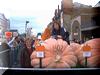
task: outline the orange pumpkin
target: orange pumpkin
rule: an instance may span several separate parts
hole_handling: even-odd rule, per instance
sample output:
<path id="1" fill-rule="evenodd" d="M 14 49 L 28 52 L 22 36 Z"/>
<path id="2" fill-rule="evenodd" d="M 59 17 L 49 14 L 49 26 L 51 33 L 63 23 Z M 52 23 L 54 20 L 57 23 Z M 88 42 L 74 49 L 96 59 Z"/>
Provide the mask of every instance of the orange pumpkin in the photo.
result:
<path id="1" fill-rule="evenodd" d="M 81 45 L 80 49 L 76 51 L 76 54 L 81 64 L 85 66 L 85 58 L 83 56 L 83 47 L 86 43 L 87 44 L 92 48 L 91 50 L 92 56 L 87 58 L 87 66 L 90 67 L 96 67 L 100 66 L 100 38 L 96 39 L 93 39 L 86 42 L 82 45 Z"/>
<path id="2" fill-rule="evenodd" d="M 77 60 L 76 55 L 75 57 L 73 50 L 72 52 L 72 48 L 66 43 L 68 42 L 66 42 L 61 39 L 55 40 L 57 39 L 49 38 L 51 39 L 47 39 L 43 44 L 45 48 L 44 53 L 45 51 L 45 56 L 42 60 L 42 67 L 47 68 L 70 68 L 76 66 Z M 36 51 L 34 51 L 31 56 L 31 65 L 34 67 L 39 67 L 39 58 L 36 57 Z"/>
<path id="3" fill-rule="evenodd" d="M 81 46 L 81 45 L 77 43 L 71 43 L 70 45 L 72 49 L 75 53 L 75 55 L 77 51 Z"/>

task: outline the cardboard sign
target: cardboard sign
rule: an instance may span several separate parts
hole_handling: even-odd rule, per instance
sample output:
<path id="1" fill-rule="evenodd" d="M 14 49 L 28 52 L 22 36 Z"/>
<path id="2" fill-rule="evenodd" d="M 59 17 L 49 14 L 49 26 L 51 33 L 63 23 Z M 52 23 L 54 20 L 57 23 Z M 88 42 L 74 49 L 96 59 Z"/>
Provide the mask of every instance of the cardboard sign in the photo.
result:
<path id="1" fill-rule="evenodd" d="M 7 38 L 11 38 L 12 36 L 12 32 L 5 32 L 6 39 Z"/>
<path id="2" fill-rule="evenodd" d="M 45 47 L 43 46 L 37 46 L 36 48 L 37 54 L 38 59 L 39 58 L 43 58 L 44 57 L 44 53 Z"/>
<path id="3" fill-rule="evenodd" d="M 45 47 L 43 46 L 36 46 L 36 51 L 44 51 L 45 49 Z"/>
<path id="4" fill-rule="evenodd" d="M 90 46 L 86 44 L 86 45 L 83 46 L 83 57 L 91 57 L 92 53 L 91 55 L 91 47 Z"/>
<path id="5" fill-rule="evenodd" d="M 91 51 L 91 46 L 90 46 L 86 44 L 86 45 L 83 46 L 83 51 Z"/>
<path id="6" fill-rule="evenodd" d="M 91 57 L 92 53 L 91 55 L 91 52 L 83 52 L 83 57 Z"/>
<path id="7" fill-rule="evenodd" d="M 40 51 L 37 51 L 37 54 L 36 54 L 38 58 L 44 58 L 44 52 Z"/>

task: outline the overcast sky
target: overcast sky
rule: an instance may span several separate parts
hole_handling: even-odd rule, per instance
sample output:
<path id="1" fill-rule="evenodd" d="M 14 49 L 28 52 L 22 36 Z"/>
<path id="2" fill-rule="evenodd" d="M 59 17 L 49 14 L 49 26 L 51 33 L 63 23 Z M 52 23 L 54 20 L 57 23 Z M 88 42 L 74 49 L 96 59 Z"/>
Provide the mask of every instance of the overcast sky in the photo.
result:
<path id="1" fill-rule="evenodd" d="M 61 0 L 0 0 L 0 13 L 4 13 L 7 18 L 10 19 L 11 27 L 12 29 L 16 29 L 17 28 L 21 34 L 22 33 L 26 30 L 24 30 L 25 28 L 25 21 L 28 20 L 31 22 L 27 25 L 30 27 L 31 27 L 38 32 L 43 31 L 43 30 L 51 20 L 54 15 L 54 12 L 57 7 L 57 6 L 61 4 Z M 73 2 L 78 2 L 83 4 L 90 5 L 94 6 L 99 0 L 73 0 Z"/>

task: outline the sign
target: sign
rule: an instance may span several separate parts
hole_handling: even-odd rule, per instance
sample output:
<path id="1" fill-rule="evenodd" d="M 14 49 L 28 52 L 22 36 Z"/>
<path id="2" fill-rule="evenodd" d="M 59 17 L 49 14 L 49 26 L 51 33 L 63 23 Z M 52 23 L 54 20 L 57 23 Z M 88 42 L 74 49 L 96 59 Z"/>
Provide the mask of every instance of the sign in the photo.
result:
<path id="1" fill-rule="evenodd" d="M 91 55 L 91 47 L 90 46 L 86 44 L 87 45 L 83 46 L 83 57 L 91 57 L 92 53 Z"/>
<path id="2" fill-rule="evenodd" d="M 36 54 L 38 58 L 44 58 L 44 52 L 42 51 L 38 51 Z"/>
<path id="3" fill-rule="evenodd" d="M 91 52 L 83 52 L 83 57 L 91 57 L 92 53 L 91 55 Z"/>
<path id="4" fill-rule="evenodd" d="M 6 39 L 7 38 L 11 38 L 12 36 L 12 32 L 5 32 Z"/>
<path id="5" fill-rule="evenodd" d="M 78 35 L 78 33 L 74 33 L 74 35 Z"/>
<path id="6" fill-rule="evenodd" d="M 37 46 L 36 48 L 37 54 L 36 54 L 38 58 L 43 58 L 44 57 L 44 53 L 45 47 L 43 46 Z"/>
<path id="7" fill-rule="evenodd" d="M 83 51 L 91 51 L 91 46 L 90 46 L 86 44 L 86 45 L 83 46 Z"/>
<path id="8" fill-rule="evenodd" d="M 43 46 L 36 46 L 36 51 L 44 51 L 45 49 L 45 47 Z"/>

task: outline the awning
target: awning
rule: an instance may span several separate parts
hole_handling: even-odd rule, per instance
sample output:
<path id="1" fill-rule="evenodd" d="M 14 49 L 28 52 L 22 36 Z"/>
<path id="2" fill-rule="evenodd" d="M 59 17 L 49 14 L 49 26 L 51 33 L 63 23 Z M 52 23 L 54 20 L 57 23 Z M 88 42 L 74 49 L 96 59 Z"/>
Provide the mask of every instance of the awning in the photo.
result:
<path id="1" fill-rule="evenodd" d="M 81 29 L 81 31 L 87 31 L 95 29 L 100 28 L 100 26 L 92 26 L 90 27 Z"/>

